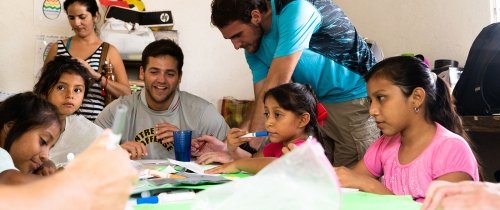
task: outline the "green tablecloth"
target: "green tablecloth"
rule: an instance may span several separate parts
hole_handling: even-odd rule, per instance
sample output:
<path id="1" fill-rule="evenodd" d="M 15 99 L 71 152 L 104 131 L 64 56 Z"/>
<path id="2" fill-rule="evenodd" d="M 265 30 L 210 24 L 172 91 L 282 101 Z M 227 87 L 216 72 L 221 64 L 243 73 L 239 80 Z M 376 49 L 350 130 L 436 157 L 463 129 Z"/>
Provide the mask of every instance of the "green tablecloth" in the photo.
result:
<path id="1" fill-rule="evenodd" d="M 348 192 L 344 193 L 342 197 L 341 210 L 402 210 L 400 209 L 409 210 L 420 210 L 421 204 L 412 200 L 410 196 L 381 195 L 371 194 L 373 193 L 355 192 Z M 184 201 L 186 202 L 181 202 L 165 204 L 148 205 L 139 205 L 135 206 L 134 210 L 189 210 L 193 201 Z"/>
<path id="2" fill-rule="evenodd" d="M 342 196 L 341 210 L 398 210 L 402 209 L 407 210 L 420 210 L 421 204 L 415 201 L 409 196 L 383 195 L 361 192 L 353 192 L 345 192 Z M 164 204 L 143 204 L 134 206 L 134 210 L 189 210 L 192 204 L 192 200 L 187 201 Z M 197 185 L 195 186 L 177 186 L 171 188 L 196 189 L 201 190 L 210 188 L 215 185 Z M 248 177 L 250 175 L 243 173 L 237 174 L 228 174 L 222 175 L 228 178 L 233 179 Z"/>

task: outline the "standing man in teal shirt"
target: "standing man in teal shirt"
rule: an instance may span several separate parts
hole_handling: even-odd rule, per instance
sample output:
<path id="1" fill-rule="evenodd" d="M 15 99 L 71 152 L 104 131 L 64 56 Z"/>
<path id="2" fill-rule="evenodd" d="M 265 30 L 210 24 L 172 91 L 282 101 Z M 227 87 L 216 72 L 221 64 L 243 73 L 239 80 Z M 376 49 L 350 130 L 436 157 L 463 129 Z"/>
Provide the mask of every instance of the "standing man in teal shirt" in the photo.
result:
<path id="1" fill-rule="evenodd" d="M 236 49 L 244 48 L 247 62 L 252 72 L 256 105 L 251 117 L 250 131 L 264 130 L 264 108 L 262 98 L 265 91 L 278 85 L 292 81 L 311 85 L 320 101 L 324 104 L 328 112 L 328 117 L 322 129 L 326 139 L 323 143 L 328 156 L 335 166 L 350 166 L 362 158 L 366 149 L 379 134 L 373 119 L 369 117 L 367 96 L 365 82 L 362 75 L 368 71 L 376 61 L 366 43 L 339 7 L 328 0 L 213 0 L 211 21 L 221 32 L 224 38 L 230 40 Z M 261 141 L 252 141 L 246 145 L 242 145 L 248 152 L 260 147 Z"/>

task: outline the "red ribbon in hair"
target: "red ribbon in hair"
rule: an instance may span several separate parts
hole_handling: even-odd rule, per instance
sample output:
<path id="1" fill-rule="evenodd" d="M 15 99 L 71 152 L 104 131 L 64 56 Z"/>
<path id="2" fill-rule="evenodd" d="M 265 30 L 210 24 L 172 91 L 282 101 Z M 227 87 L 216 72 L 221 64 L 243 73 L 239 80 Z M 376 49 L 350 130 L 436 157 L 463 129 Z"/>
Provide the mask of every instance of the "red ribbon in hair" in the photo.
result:
<path id="1" fill-rule="evenodd" d="M 323 126 L 323 121 L 327 118 L 328 114 L 326 109 L 323 105 L 322 103 L 317 103 L 316 110 L 317 108 L 317 121 L 320 126 Z"/>

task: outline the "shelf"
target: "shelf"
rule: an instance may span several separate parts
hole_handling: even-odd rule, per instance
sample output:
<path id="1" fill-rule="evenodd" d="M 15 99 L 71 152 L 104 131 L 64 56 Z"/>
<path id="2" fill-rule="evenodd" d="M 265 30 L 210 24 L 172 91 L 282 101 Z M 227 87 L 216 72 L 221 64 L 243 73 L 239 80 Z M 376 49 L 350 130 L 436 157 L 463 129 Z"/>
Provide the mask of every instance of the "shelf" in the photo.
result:
<path id="1" fill-rule="evenodd" d="M 466 131 L 479 132 L 500 132 L 500 116 L 461 116 L 463 123 L 464 128 Z"/>

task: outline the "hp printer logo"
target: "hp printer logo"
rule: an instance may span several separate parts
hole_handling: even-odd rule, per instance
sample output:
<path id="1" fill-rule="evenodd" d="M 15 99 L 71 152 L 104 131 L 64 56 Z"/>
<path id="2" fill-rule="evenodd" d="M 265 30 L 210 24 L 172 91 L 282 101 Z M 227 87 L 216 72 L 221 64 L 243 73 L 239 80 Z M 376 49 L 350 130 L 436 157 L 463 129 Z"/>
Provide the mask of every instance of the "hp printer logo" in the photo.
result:
<path id="1" fill-rule="evenodd" d="M 170 15 L 169 17 L 168 13 L 162 13 L 160 16 L 160 20 L 163 22 L 168 22 L 170 19 Z"/>

